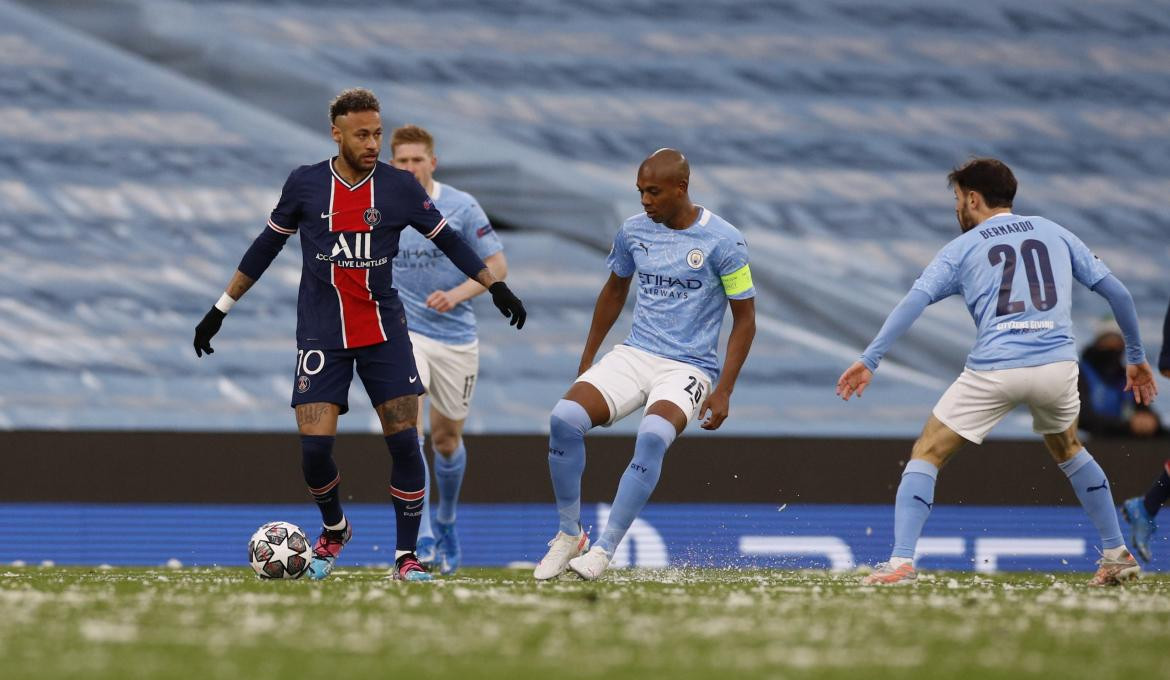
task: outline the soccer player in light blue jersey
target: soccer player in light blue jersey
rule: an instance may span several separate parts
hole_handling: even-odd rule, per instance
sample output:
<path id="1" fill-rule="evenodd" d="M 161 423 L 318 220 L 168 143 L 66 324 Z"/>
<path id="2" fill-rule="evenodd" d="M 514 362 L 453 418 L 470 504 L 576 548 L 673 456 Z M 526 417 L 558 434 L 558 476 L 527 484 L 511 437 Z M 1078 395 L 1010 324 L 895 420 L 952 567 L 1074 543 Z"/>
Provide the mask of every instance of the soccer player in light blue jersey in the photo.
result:
<path id="1" fill-rule="evenodd" d="M 895 542 L 891 558 L 863 580 L 872 586 L 915 583 L 915 547 L 934 502 L 934 489 L 938 471 L 966 440 L 980 444 L 993 427 L 1019 403 L 1029 405 L 1035 431 L 1043 436 L 1046 447 L 1072 485 L 1076 495 L 1101 536 L 1103 555 L 1090 586 L 1116 585 L 1137 576 L 1140 569 L 1124 543 L 1106 474 L 1076 437 L 1080 402 L 1077 389 L 1078 366 L 1070 312 L 1073 279 L 1108 299 L 1126 341 L 1127 385 L 1137 403 L 1150 404 L 1158 391 L 1141 343 L 1135 306 L 1128 291 L 1074 234 L 1044 217 L 1014 215 L 1011 209 L 1017 186 L 1012 170 L 996 159 L 975 158 L 947 177 L 956 197 L 956 212 L 962 233 L 940 251 L 884 323 L 877 337 L 839 379 L 836 393 L 844 399 L 862 395 L 886 350 L 930 304 L 957 293 L 963 296 L 977 327 L 977 338 L 964 370 L 935 406 L 905 468 L 895 499 Z"/>
<path id="2" fill-rule="evenodd" d="M 602 576 L 626 532 L 648 500 L 658 480 L 667 448 L 692 419 L 703 418 L 702 428 L 716 430 L 728 416 L 730 396 L 755 334 L 754 296 L 745 241 L 737 229 L 705 208 L 692 203 L 688 193 L 689 167 L 684 155 L 673 149 L 660 149 L 646 159 L 638 169 L 637 186 L 645 212 L 626 220 L 617 233 L 607 263 L 611 273 L 598 298 L 574 384 L 552 410 L 550 421 L 549 465 L 561 526 L 533 575 L 540 580 L 553 579 L 570 569 L 587 581 Z M 594 426 L 611 424 L 643 407 L 632 461 L 622 476 L 606 527 L 592 550 L 580 522 L 580 482 L 585 464 L 584 434 Z M 593 359 L 623 307 L 632 283 L 637 288 L 633 324 L 628 338 L 593 365 Z M 717 345 L 724 314 L 729 303 L 733 321 L 722 371 L 717 362 Z"/>
<path id="3" fill-rule="evenodd" d="M 461 561 L 461 548 L 455 526 L 457 502 L 466 467 L 467 453 L 462 435 L 478 374 L 478 341 L 471 299 L 487 290 L 453 266 L 431 242 L 412 232 L 404 232 L 394 264 L 394 277 L 405 312 L 419 378 L 431 400 L 429 419 L 439 503 L 432 520 L 430 509 L 430 475 L 428 470 L 416 555 L 424 564 L 437 563 L 442 574 L 455 573 Z M 503 247 L 486 215 L 473 196 L 433 179 L 437 165 L 432 134 L 419 126 L 409 125 L 396 129 L 391 136 L 392 165 L 413 173 L 452 229 L 458 232 L 500 281 L 508 272 Z M 417 428 L 423 450 L 423 410 L 420 396 Z"/>

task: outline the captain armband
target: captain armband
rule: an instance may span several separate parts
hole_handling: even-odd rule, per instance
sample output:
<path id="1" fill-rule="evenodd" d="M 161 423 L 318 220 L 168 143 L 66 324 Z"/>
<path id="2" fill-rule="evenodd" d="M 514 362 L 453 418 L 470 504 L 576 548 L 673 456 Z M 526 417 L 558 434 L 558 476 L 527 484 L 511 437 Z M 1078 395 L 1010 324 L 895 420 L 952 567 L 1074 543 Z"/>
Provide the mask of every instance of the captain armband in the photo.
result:
<path id="1" fill-rule="evenodd" d="M 745 264 L 743 267 L 729 274 L 720 276 L 726 296 L 732 296 L 740 294 L 750 290 L 753 286 L 750 269 L 749 265 Z"/>

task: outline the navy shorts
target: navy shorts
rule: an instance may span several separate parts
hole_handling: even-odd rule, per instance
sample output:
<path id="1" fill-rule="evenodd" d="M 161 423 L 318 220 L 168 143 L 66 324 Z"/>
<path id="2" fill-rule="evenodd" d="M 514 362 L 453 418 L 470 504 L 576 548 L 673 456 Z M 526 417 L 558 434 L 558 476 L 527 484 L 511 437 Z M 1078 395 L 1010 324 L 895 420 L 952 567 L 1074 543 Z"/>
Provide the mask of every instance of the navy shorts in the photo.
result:
<path id="1" fill-rule="evenodd" d="M 353 349 L 298 350 L 291 404 L 293 408 L 301 404 L 325 402 L 339 405 L 342 415 L 348 411 L 348 395 L 355 367 L 373 406 L 377 406 L 388 400 L 406 395 L 422 395 L 424 390 L 415 365 L 412 346 L 407 334 L 385 342 Z"/>

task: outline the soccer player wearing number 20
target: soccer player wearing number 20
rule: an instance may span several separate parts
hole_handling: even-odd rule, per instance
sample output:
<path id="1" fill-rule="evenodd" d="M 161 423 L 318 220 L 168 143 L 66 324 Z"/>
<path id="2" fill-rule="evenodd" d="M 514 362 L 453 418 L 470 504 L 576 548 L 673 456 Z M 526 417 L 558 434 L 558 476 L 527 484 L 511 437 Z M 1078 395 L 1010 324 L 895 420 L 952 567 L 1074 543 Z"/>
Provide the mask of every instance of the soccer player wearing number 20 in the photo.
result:
<path id="1" fill-rule="evenodd" d="M 303 263 L 298 299 L 297 343 L 298 351 L 292 399 L 302 443 L 302 468 L 307 485 L 320 510 L 324 527 L 315 544 L 308 574 L 316 581 L 328 577 L 343 546 L 352 538 L 352 527 L 342 512 L 339 488 L 340 476 L 332 454 L 339 415 L 348 411 L 348 392 L 355 367 L 380 420 L 392 462 L 389 486 L 397 522 L 394 579 L 416 581 L 431 578 L 415 557 L 424 486 L 424 468 L 415 427 L 421 385 L 414 361 L 404 312 L 392 279 L 392 261 L 398 252 L 401 233 L 410 226 L 435 244 L 463 273 L 491 291 L 495 305 L 520 329 L 527 315 L 521 303 L 448 224 L 413 175 L 378 161 L 383 137 L 379 103 L 372 92 L 360 88 L 343 91 L 330 105 L 331 133 L 339 148 L 336 157 L 292 171 L 266 227 L 245 253 L 224 294 L 196 327 L 194 345 L 198 357 L 213 351 L 209 343 L 229 310 L 266 270 L 291 235 L 300 232 Z"/>
<path id="2" fill-rule="evenodd" d="M 933 504 L 938 469 L 968 440 L 978 444 L 1010 410 L 1020 403 L 1029 405 L 1035 427 L 1099 533 L 1104 552 L 1090 586 L 1116 585 L 1136 577 L 1140 569 L 1124 543 L 1106 474 L 1076 437 L 1079 402 L 1077 387 L 1078 365 L 1070 315 L 1073 278 L 1107 299 L 1126 340 L 1128 389 L 1138 403 L 1150 403 L 1158 392 L 1142 347 L 1135 308 L 1128 290 L 1075 235 L 1043 217 L 1014 215 L 1010 209 L 1018 186 L 1010 169 L 999 160 L 977 157 L 949 174 L 962 234 L 941 250 L 887 319 L 876 338 L 838 380 L 837 394 L 847 401 L 854 394 L 861 396 L 886 350 L 931 303 L 961 293 L 977 326 L 977 340 L 961 375 L 940 399 L 915 445 L 896 494 L 893 556 L 863 580 L 870 585 L 912 584 L 917 578 L 914 563 L 916 545 Z"/>
<path id="3" fill-rule="evenodd" d="M 709 414 L 701 427 L 716 430 L 728 415 L 730 397 L 755 333 L 754 297 L 745 242 L 737 229 L 688 198 L 689 167 L 681 152 L 663 148 L 647 158 L 638 169 L 637 186 L 645 212 L 627 220 L 617 232 L 607 263 L 612 271 L 597 300 L 575 382 L 550 415 L 549 464 L 560 522 L 559 530 L 533 574 L 537 580 L 553 579 L 570 569 L 585 580 L 601 577 L 624 535 L 649 498 L 659 478 L 666 450 L 691 420 Z M 616 421 L 645 405 L 632 460 L 621 478 L 607 523 L 598 542 L 588 553 L 589 539 L 580 524 L 580 482 L 585 463 L 584 435 L 588 429 Z M 628 339 L 592 365 L 594 356 L 624 306 L 631 283 L 638 287 L 632 325 Z M 717 361 L 717 343 L 728 300 L 734 318 L 721 378 Z M 712 392 L 710 383 L 718 377 L 720 381 Z"/>

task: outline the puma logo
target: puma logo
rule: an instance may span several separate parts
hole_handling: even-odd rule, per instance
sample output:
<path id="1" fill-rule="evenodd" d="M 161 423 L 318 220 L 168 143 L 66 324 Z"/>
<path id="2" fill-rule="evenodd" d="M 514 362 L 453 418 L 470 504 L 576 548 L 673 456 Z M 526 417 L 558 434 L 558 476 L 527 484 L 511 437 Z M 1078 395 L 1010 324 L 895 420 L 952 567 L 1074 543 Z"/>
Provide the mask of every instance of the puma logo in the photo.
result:
<path id="1" fill-rule="evenodd" d="M 641 248 L 648 256 L 648 246 L 641 242 L 638 242 L 636 246 L 634 247 Z"/>
<path id="2" fill-rule="evenodd" d="M 1105 489 L 1107 488 L 1107 480 L 1103 480 L 1099 486 L 1093 486 L 1087 487 L 1086 491 L 1089 492 Z"/>
<path id="3" fill-rule="evenodd" d="M 918 495 L 913 495 L 913 499 L 921 502 L 926 506 L 928 510 L 932 509 L 933 505 L 934 504 L 926 501 Z"/>

